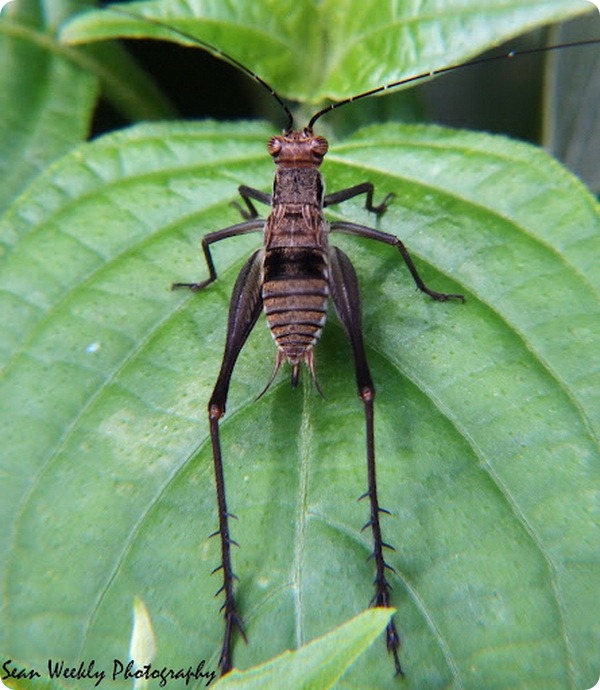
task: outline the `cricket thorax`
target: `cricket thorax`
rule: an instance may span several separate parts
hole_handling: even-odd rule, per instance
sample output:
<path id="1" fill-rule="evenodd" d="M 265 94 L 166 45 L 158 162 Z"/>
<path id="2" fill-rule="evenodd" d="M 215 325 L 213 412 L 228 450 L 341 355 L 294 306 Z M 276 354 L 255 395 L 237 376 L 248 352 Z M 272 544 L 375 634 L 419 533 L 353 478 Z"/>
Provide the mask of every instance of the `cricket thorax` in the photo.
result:
<path id="1" fill-rule="evenodd" d="M 272 202 L 273 206 L 284 204 L 305 204 L 321 209 L 323 204 L 324 186 L 322 175 L 316 168 L 302 167 L 298 168 L 286 167 L 278 167 L 274 178 Z"/>

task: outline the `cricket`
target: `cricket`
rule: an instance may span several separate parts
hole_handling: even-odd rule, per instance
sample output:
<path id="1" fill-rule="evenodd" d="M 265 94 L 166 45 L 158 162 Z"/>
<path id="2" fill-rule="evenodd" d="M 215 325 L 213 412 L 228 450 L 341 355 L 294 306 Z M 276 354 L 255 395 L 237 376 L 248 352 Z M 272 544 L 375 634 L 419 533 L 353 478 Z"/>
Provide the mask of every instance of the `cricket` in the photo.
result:
<path id="1" fill-rule="evenodd" d="M 193 283 L 174 283 L 173 288 L 203 289 L 218 278 L 210 251 L 211 243 L 250 232 L 263 232 L 263 247 L 253 253 L 241 271 L 234 287 L 230 305 L 225 351 L 220 372 L 208 406 L 216 483 L 222 556 L 225 632 L 219 665 L 223 674 L 232 668 L 232 635 L 236 628 L 244 635 L 235 597 L 228 510 L 218 421 L 225 415 L 228 389 L 236 360 L 262 310 L 277 348 L 274 376 L 284 362 L 291 366 L 291 386 L 297 387 L 301 365 L 305 365 L 315 381 L 314 350 L 325 324 L 328 301 L 330 297 L 349 338 L 353 353 L 358 394 L 364 406 L 368 489 L 363 497 L 370 499 L 370 516 L 363 528 L 372 531 L 375 572 L 373 606 L 386 607 L 390 606 L 390 586 L 385 572 L 392 567 L 385 561 L 384 548 L 393 548 L 383 540 L 380 514 L 389 512 L 379 504 L 376 475 L 374 417 L 375 389 L 368 365 L 362 337 L 359 287 L 356 273 L 349 258 L 342 250 L 329 244 L 329 233 L 340 232 L 355 235 L 397 247 L 418 288 L 436 301 L 465 300 L 462 295 L 436 292 L 425 285 L 404 245 L 397 237 L 365 226 L 343 221 L 327 223 L 322 209 L 362 194 L 366 196 L 365 208 L 378 216 L 385 211 L 390 194 L 378 205 L 373 204 L 374 187 L 369 181 L 329 194 L 324 194 L 324 182 L 319 169 L 328 148 L 327 139 L 314 133 L 313 124 L 326 110 L 316 114 L 304 129 L 294 129 L 291 112 L 287 109 L 288 120 L 283 135 L 270 138 L 267 148 L 276 166 L 272 195 L 241 185 L 238 192 L 249 210 L 242 209 L 243 222 L 206 235 L 201 242 L 210 276 L 204 281 Z M 386 628 L 387 648 L 393 657 L 396 674 L 403 674 L 398 654 L 400 641 L 393 619 Z M 252 200 L 272 207 L 267 220 L 260 218 Z"/>
<path id="2" fill-rule="evenodd" d="M 262 233 L 262 246 L 250 255 L 238 276 L 231 296 L 222 364 L 207 407 L 218 509 L 218 530 L 213 534 L 220 539 L 220 564 L 212 571 L 222 575 L 222 584 L 217 593 L 223 596 L 222 612 L 224 627 L 219 663 L 221 676 L 233 669 L 236 637 L 246 638 L 241 610 L 236 597 L 237 580 L 231 546 L 235 545 L 229 522 L 233 514 L 227 499 L 224 471 L 228 450 L 221 447 L 220 422 L 226 412 L 229 387 L 239 355 L 262 312 L 275 344 L 275 367 L 267 389 L 281 368 L 289 366 L 291 385 L 295 389 L 304 368 L 318 387 L 315 370 L 315 350 L 326 323 L 327 304 L 332 304 L 347 335 L 352 350 L 356 384 L 364 415 L 366 490 L 360 498 L 368 502 L 368 518 L 361 530 L 371 532 L 374 594 L 368 606 L 387 607 L 393 605 L 388 573 L 394 570 L 386 559 L 386 551 L 394 548 L 386 539 L 382 517 L 390 511 L 380 504 L 376 471 L 375 386 L 368 364 L 362 332 L 360 291 L 357 275 L 350 258 L 332 242 L 337 234 L 352 235 L 394 247 L 419 291 L 435 301 L 465 303 L 464 295 L 440 292 L 425 284 L 403 242 L 395 235 L 368 226 L 346 221 L 327 221 L 324 210 L 357 197 L 364 197 L 364 208 L 376 218 L 383 215 L 395 196 L 385 190 L 376 190 L 368 179 L 346 188 L 327 193 L 320 167 L 328 151 L 328 140 L 315 130 L 318 122 L 329 113 L 352 102 L 444 73 L 486 62 L 569 47 L 565 44 L 483 58 L 399 80 L 330 104 L 314 113 L 306 124 L 297 125 L 289 105 L 262 78 L 228 54 L 194 36 L 154 19 L 146 18 L 169 29 L 232 64 L 261 85 L 277 103 L 286 121 L 281 134 L 271 137 L 266 146 L 276 168 L 271 193 L 243 185 L 239 186 L 241 222 L 205 234 L 201 246 L 209 277 L 194 282 L 173 282 L 172 289 L 205 290 L 219 278 L 210 249 L 215 243 L 250 233 Z M 393 617 L 386 628 L 386 644 L 396 676 L 404 673 L 400 658 L 401 637 Z M 269 209 L 267 216 L 261 216 L 256 203 Z M 135 13 L 114 7 L 117 12 L 139 18 Z"/>

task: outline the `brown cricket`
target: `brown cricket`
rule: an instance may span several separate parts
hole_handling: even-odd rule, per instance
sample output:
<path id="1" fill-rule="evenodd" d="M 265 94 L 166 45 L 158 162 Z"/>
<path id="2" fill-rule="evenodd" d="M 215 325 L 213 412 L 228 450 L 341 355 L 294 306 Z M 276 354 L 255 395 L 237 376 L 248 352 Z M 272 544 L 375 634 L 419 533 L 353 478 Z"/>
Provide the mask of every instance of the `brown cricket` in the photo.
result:
<path id="1" fill-rule="evenodd" d="M 267 148 L 276 165 L 272 195 L 243 185 L 238 190 L 248 210 L 240 209 L 246 221 L 206 235 L 201 242 L 210 277 L 200 283 L 176 283 L 173 287 L 201 290 L 217 278 L 209 246 L 223 239 L 251 232 L 263 232 L 263 247 L 253 253 L 239 274 L 231 298 L 225 349 L 220 372 L 208 406 L 216 481 L 222 556 L 223 579 L 225 631 L 219 664 L 222 675 L 232 668 L 232 636 L 235 627 L 245 636 L 235 598 L 228 511 L 218 422 L 225 413 L 228 390 L 235 362 L 262 310 L 277 346 L 275 373 L 285 361 L 292 366 L 291 385 L 296 386 L 301 365 L 305 363 L 314 378 L 314 350 L 325 324 L 327 304 L 330 297 L 349 338 L 353 353 L 358 393 L 364 407 L 366 431 L 367 491 L 361 498 L 369 496 L 371 516 L 363 528 L 372 530 L 375 570 L 374 593 L 370 606 L 390 606 L 390 587 L 385 570 L 393 570 L 385 560 L 384 548 L 393 548 L 383 540 L 379 514 L 389 512 L 379 505 L 376 475 L 374 427 L 374 405 L 375 391 L 363 344 L 358 280 L 351 262 L 341 249 L 329 244 L 329 233 L 338 232 L 360 236 L 396 247 L 407 265 L 418 288 L 437 301 L 452 299 L 464 300 L 463 295 L 435 292 L 425 285 L 403 243 L 393 235 L 347 221 L 326 222 L 322 209 L 362 194 L 366 195 L 365 209 L 378 215 L 383 213 L 392 195 L 388 195 L 378 206 L 373 205 L 373 184 L 367 182 L 327 195 L 319 168 L 328 149 L 327 139 L 313 133 L 314 116 L 305 130 L 293 130 L 290 113 L 288 125 L 282 135 L 270 138 Z M 402 673 L 398 652 L 400 641 L 393 618 L 387 626 L 387 648 L 393 657 L 396 673 Z M 267 220 L 260 218 L 252 200 L 271 206 Z"/>

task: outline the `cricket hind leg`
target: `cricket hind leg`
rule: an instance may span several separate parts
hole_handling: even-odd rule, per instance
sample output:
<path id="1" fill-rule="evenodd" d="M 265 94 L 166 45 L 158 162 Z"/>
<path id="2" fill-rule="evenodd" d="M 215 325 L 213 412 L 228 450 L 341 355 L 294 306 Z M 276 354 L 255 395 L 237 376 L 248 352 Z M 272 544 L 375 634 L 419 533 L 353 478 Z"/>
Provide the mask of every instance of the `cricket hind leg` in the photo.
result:
<path id="1" fill-rule="evenodd" d="M 336 221 L 331 223 L 330 227 L 332 232 L 339 232 L 354 235 L 381 242 L 396 247 L 399 251 L 412 276 L 417 288 L 429 296 L 436 301 L 447 301 L 451 299 L 455 299 L 464 302 L 466 298 L 461 294 L 441 293 L 428 288 L 422 279 L 409 253 L 402 241 L 394 235 L 383 232 L 366 226 L 344 221 Z"/>
<path id="2" fill-rule="evenodd" d="M 390 201 L 395 196 L 392 192 L 388 194 L 378 206 L 373 204 L 374 185 L 370 182 L 366 182 L 326 195 L 323 201 L 323 206 L 325 207 L 341 203 L 354 197 L 362 194 L 366 194 L 365 209 L 378 215 L 382 215 L 385 211 Z"/>
<path id="3" fill-rule="evenodd" d="M 225 600 L 221 609 L 224 613 L 225 627 L 219 665 L 222 676 L 232 669 L 233 658 L 233 635 L 236 628 L 246 640 L 242 621 L 237 608 L 234 584 L 236 577 L 233 570 L 231 554 L 231 545 L 236 544 L 230 536 L 229 519 L 232 515 L 228 512 L 219 428 L 219 421 L 225 413 L 229 385 L 236 360 L 262 309 L 261 280 L 261 270 L 264 253 L 262 249 L 256 251 L 247 262 L 238 277 L 231 297 L 225 350 L 219 375 L 208 405 L 208 413 L 213 456 L 218 509 L 219 528 L 215 534 L 220 535 L 221 547 L 221 564 L 212 572 L 223 571 L 223 584 L 215 595 L 224 594 Z"/>
<path id="4" fill-rule="evenodd" d="M 172 284 L 172 289 L 187 288 L 193 291 L 199 291 L 213 282 L 217 279 L 217 274 L 212 257 L 210 249 L 210 245 L 224 239 L 237 236 L 248 233 L 262 231 L 266 220 L 260 219 L 252 219 L 205 235 L 202 240 L 202 248 L 209 272 L 209 278 L 199 282 L 189 283 L 177 282 Z"/>
<path id="5" fill-rule="evenodd" d="M 380 520 L 380 513 L 390 513 L 379 505 L 376 474 L 374 428 L 374 404 L 375 390 L 369 369 L 363 344 L 359 288 L 355 271 L 348 257 L 338 247 L 330 247 L 330 277 L 332 297 L 336 311 L 348 335 L 354 355 L 356 379 L 359 395 L 363 403 L 365 415 L 368 491 L 359 498 L 369 498 L 370 506 L 370 517 L 363 529 L 371 529 L 374 547 L 371 556 L 375 563 L 375 577 L 374 581 L 375 593 L 369 605 L 380 607 L 389 607 L 391 587 L 387 579 L 387 571 L 395 572 L 386 561 L 383 552 L 384 548 L 393 549 L 390 545 L 383 541 Z M 386 645 L 393 658 L 396 674 L 403 675 L 399 658 L 400 638 L 392 617 L 386 629 Z"/>

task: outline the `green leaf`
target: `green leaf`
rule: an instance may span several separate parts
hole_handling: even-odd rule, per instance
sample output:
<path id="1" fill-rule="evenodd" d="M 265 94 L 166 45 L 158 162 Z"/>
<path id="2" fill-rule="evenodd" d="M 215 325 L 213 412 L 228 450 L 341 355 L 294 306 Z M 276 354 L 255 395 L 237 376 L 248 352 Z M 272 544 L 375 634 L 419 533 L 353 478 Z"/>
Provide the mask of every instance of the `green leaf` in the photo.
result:
<path id="1" fill-rule="evenodd" d="M 283 678 L 286 686 L 289 690 L 326 690 L 332 687 L 352 662 L 383 632 L 390 618 L 390 609 L 373 609 L 363 613 L 342 626 L 293 652 L 286 652 L 269 662 L 244 672 L 234 671 L 216 685 L 219 690 L 233 690 L 237 688 L 245 690 L 272 688 L 280 687 Z"/>
<path id="2" fill-rule="evenodd" d="M 395 249 L 346 237 L 331 237 L 352 257 L 362 284 L 365 340 L 376 387 L 376 434 L 381 502 L 393 514 L 384 518 L 384 538 L 398 549 L 389 555 L 407 688 L 534 688 L 539 690 L 591 687 L 598 674 L 598 537 L 596 484 L 599 478 L 598 427 L 598 204 L 580 183 L 540 150 L 502 138 L 424 126 L 370 127 L 333 146 L 322 168 L 330 191 L 370 179 L 379 193 L 397 195 L 380 221 L 367 214 L 358 198 L 328 212 L 399 235 L 410 249 L 427 283 L 438 290 L 466 293 L 467 304 L 437 304 L 416 291 Z M 3 605 L 0 650 L 35 667 L 50 657 L 110 663 L 128 650 L 132 596 L 145 600 L 157 635 L 157 665 L 190 666 L 205 658 L 208 669 L 217 667 L 222 621 L 217 602 L 219 545 L 207 536 L 217 528 L 206 405 L 220 365 L 230 292 L 237 273 L 260 237 L 245 236 L 215 245 L 218 281 L 200 294 L 169 291 L 170 282 L 207 276 L 198 243 L 203 234 L 239 221 L 229 203 L 242 183 L 269 190 L 273 168 L 263 146 L 273 130 L 258 123 L 205 123 L 138 126 L 80 147 L 38 178 L 5 217 L 0 232 L 14 243 L 0 270 L 3 375 L 0 385 L 0 420 L 3 445 L 0 491 Z M 236 666 L 248 668 L 325 633 L 365 608 L 371 596 L 370 537 L 360 531 L 369 511 L 355 499 L 365 491 L 364 424 L 346 337 L 332 315 L 316 353 L 323 400 L 309 383 L 294 392 L 283 374 L 260 400 L 255 400 L 273 371 L 274 347 L 263 322 L 258 324 L 236 367 L 222 433 L 229 505 L 239 519 L 232 522 L 239 598 L 249 642 L 236 642 Z M 383 640 L 362 655 L 338 687 L 396 688 Z"/>
<path id="3" fill-rule="evenodd" d="M 102 78 L 113 99 L 129 114 L 151 117 L 168 113 L 164 100 L 118 46 L 97 46 L 80 51 L 60 44 L 56 38 L 57 30 L 72 11 L 85 8 L 86 2 L 67 0 L 20 0 L 9 3 L 0 20 L 0 175 L 2 182 L 0 193 L 0 211 L 4 210 L 11 200 L 23 190 L 27 183 L 51 162 L 64 154 L 87 137 L 97 97 L 97 77 Z"/>
<path id="4" fill-rule="evenodd" d="M 9 3 L 0 20 L 0 176 L 2 183 L 0 190 L 0 211 L 3 211 L 16 194 L 52 160 L 62 155 L 85 138 L 96 95 L 94 80 L 65 57 L 54 54 L 47 47 L 52 41 L 53 21 L 68 9 L 68 2 L 58 0 L 46 15 L 40 3 L 29 0 Z"/>
<path id="5" fill-rule="evenodd" d="M 83 42 L 117 37 L 154 38 L 193 44 L 188 38 L 170 30 L 170 26 L 219 48 L 261 76 L 281 95 L 299 102 L 319 103 L 327 99 L 338 100 L 392 81 L 462 61 L 527 29 L 588 11 L 591 6 L 584 0 L 520 0 L 438 0 L 432 3 L 416 3 L 406 0 L 382 4 L 380 11 L 374 12 L 371 5 L 361 0 L 338 1 L 290 0 L 274 2 L 243 1 L 234 3 L 218 3 L 205 0 L 158 0 L 122 5 L 125 12 L 140 14 L 140 18 L 108 10 L 79 17 L 66 28 L 62 38 L 70 42 Z"/>

